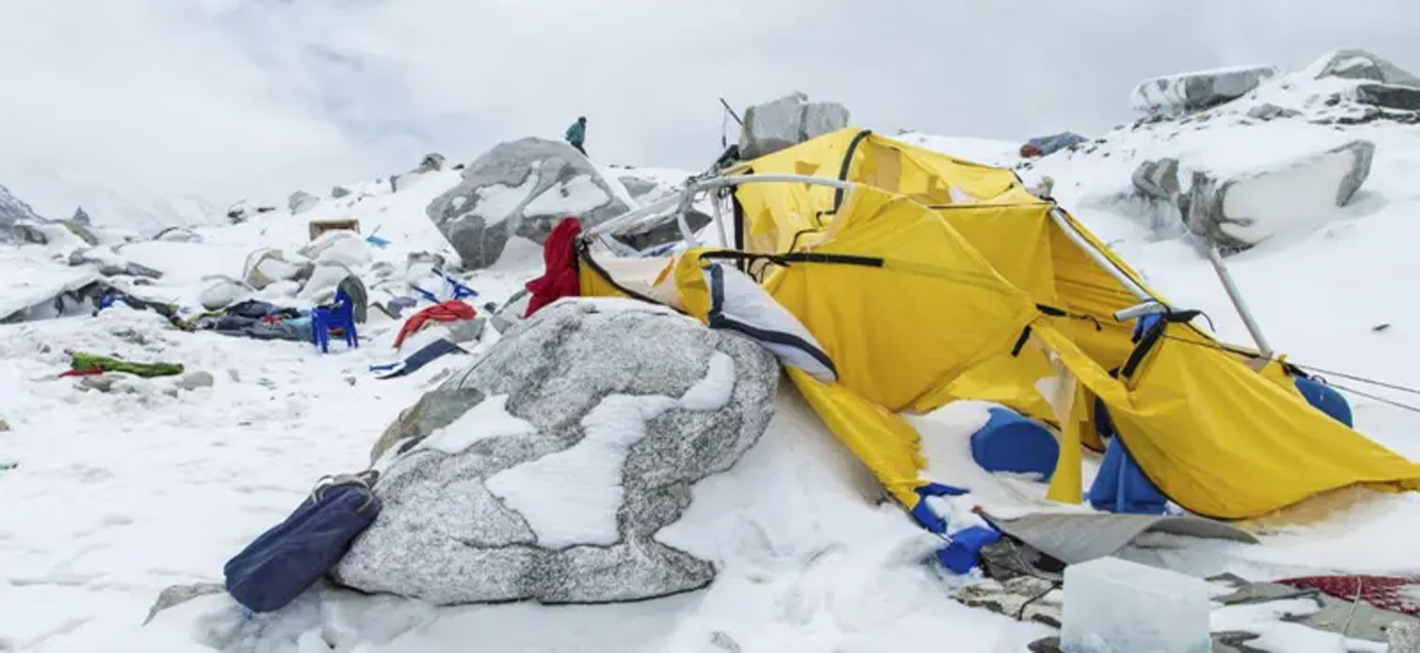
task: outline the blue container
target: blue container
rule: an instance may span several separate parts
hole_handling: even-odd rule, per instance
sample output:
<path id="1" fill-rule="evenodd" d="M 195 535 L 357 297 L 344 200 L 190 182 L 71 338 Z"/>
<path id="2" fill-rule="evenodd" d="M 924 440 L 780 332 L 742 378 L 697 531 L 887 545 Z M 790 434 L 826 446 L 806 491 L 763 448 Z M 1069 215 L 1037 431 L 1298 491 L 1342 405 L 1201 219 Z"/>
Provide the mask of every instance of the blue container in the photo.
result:
<path id="1" fill-rule="evenodd" d="M 1115 435 L 1109 442 L 1097 476 L 1088 493 L 1088 500 L 1095 509 L 1118 513 L 1163 515 L 1167 505 L 1167 498 L 1142 472 L 1119 437 Z"/>
<path id="2" fill-rule="evenodd" d="M 1316 380 L 1300 377 L 1296 377 L 1293 382 L 1309 404 L 1348 427 L 1353 427 L 1353 417 L 1351 408 L 1344 396 L 1331 387 Z"/>
<path id="3" fill-rule="evenodd" d="M 1060 453 L 1059 444 L 1052 432 L 1042 424 L 1003 407 L 989 408 L 990 417 L 986 424 L 972 434 L 970 441 L 973 458 L 980 467 L 991 472 L 1036 473 L 1046 481 L 1052 476 Z"/>
<path id="4" fill-rule="evenodd" d="M 951 542 L 948 546 L 938 550 L 936 556 L 941 564 L 957 574 L 966 574 L 979 563 L 979 553 L 982 548 L 999 540 L 1001 534 L 994 529 L 979 527 L 971 527 L 962 530 L 951 536 Z"/>

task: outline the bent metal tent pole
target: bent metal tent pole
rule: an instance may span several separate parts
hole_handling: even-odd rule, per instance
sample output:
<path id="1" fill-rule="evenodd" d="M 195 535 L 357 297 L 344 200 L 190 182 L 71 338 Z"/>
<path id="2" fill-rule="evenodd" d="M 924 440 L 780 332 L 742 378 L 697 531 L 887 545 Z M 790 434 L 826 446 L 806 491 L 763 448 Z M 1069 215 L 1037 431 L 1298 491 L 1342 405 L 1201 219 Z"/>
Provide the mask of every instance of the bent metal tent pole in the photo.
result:
<path id="1" fill-rule="evenodd" d="M 663 212 L 676 206 L 680 198 L 673 195 L 633 210 L 611 219 L 585 231 L 584 234 L 589 237 L 594 237 L 609 233 L 617 233 L 623 228 L 638 224 L 641 220 Z"/>
<path id="2" fill-rule="evenodd" d="M 1051 217 L 1069 239 L 1098 265 L 1118 281 L 1141 302 L 1154 302 L 1158 301 L 1127 275 L 1083 237 L 1070 223 L 1058 207 L 1053 207 L 1050 213 Z"/>
<path id="3" fill-rule="evenodd" d="M 677 208 L 677 221 L 687 245 L 691 247 L 698 247 L 698 243 L 684 219 L 685 212 L 689 209 L 694 193 L 701 191 L 709 191 L 751 183 L 800 183 L 827 186 L 850 191 L 855 187 L 854 183 L 832 178 L 787 174 L 755 174 L 751 175 L 736 175 L 698 180 L 691 182 L 682 194 L 680 204 Z M 728 247 L 727 236 L 720 210 L 712 218 L 725 246 Z"/>
<path id="4" fill-rule="evenodd" d="M 1210 240 L 1205 246 L 1206 255 L 1220 279 L 1228 296 L 1253 339 L 1261 355 L 1267 359 L 1272 359 L 1273 351 L 1261 331 L 1234 282 L 1217 249 Z"/>

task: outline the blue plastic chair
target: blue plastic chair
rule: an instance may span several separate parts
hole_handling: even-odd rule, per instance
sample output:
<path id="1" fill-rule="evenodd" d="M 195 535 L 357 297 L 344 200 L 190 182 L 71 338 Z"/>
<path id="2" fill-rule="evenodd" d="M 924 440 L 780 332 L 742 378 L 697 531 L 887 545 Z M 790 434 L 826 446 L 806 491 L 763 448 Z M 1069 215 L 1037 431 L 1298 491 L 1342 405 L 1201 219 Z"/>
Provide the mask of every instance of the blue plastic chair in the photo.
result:
<path id="1" fill-rule="evenodd" d="M 461 299 L 473 297 L 478 297 L 478 293 L 472 289 L 435 267 L 432 272 L 443 279 L 450 284 L 453 289 L 453 294 L 451 299 Z M 416 285 L 411 284 L 412 289 L 426 299 L 433 303 L 437 304 L 441 302 L 435 294 Z"/>
<path id="2" fill-rule="evenodd" d="M 320 346 L 323 353 L 328 353 L 329 332 L 334 328 L 341 329 L 348 347 L 358 348 L 358 340 L 353 313 L 353 299 L 343 291 L 337 291 L 333 306 L 317 306 L 311 310 L 311 324 L 312 342 Z"/>

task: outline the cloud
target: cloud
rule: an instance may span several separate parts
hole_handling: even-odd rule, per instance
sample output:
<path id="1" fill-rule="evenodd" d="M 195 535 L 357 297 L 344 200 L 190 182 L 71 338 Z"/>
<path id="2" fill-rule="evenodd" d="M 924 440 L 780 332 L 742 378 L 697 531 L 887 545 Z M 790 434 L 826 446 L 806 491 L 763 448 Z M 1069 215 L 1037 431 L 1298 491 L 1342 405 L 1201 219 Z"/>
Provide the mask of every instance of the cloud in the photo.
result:
<path id="1" fill-rule="evenodd" d="M 249 196 L 277 202 L 293 189 L 379 176 L 408 167 L 428 150 L 467 160 L 503 139 L 534 135 L 557 138 L 576 115 L 589 116 L 588 150 L 602 162 L 702 168 L 720 152 L 723 120 L 717 97 L 739 107 L 796 90 L 849 105 L 856 124 L 891 132 L 901 127 L 948 134 L 1018 139 L 1065 128 L 1095 134 L 1130 119 L 1126 98 L 1133 85 L 1147 76 L 1239 63 L 1274 63 L 1293 70 L 1337 47 L 1367 47 L 1412 70 L 1420 69 L 1420 47 L 1406 28 L 1420 20 L 1420 6 L 1408 0 L 1375 0 L 1361 12 L 1337 3 L 1300 7 L 1290 0 L 1197 1 L 1186 3 L 905 0 L 872 4 L 842 0 L 600 0 L 596 2 L 557 0 L 15 0 L 0 4 L 0 79 L 11 99 L 0 106 L 0 181 L 48 212 L 65 211 L 100 187 L 149 198 L 193 194 L 221 203 Z"/>

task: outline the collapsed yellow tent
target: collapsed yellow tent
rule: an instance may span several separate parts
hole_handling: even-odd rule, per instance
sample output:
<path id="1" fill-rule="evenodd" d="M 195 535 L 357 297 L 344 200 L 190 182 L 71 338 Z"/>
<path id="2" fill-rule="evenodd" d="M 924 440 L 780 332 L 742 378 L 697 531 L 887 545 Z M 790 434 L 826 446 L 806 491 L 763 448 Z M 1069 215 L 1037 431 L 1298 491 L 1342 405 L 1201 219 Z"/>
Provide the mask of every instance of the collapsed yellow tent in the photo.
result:
<path id="1" fill-rule="evenodd" d="M 759 277 L 765 289 L 805 325 L 838 367 L 838 381 L 827 385 L 791 368 L 790 377 L 837 437 L 873 470 L 891 494 L 909 508 L 917 508 L 924 480 L 916 433 L 898 414 L 928 412 L 958 398 L 998 402 L 1058 428 L 1064 446 L 1051 497 L 1079 502 L 1078 445 L 1097 447 L 1088 408 L 1097 396 L 1141 470 L 1172 500 L 1196 514 L 1221 518 L 1248 518 L 1277 510 L 1324 491 L 1362 483 L 1395 490 L 1420 488 L 1420 468 L 1310 406 L 1292 384 L 1283 365 L 1214 339 L 1181 319 L 1160 319 L 1137 344 L 1115 312 L 1141 302 L 1141 294 L 1167 305 L 1134 272 L 1065 212 L 1027 192 L 1012 171 L 968 162 L 851 128 L 725 170 L 725 175 L 792 174 L 835 178 L 857 184 L 851 190 L 799 183 L 753 183 L 735 188 L 735 251 L 692 249 L 669 263 L 656 282 L 631 290 L 583 247 L 581 273 L 583 295 L 631 295 L 676 306 L 704 319 L 708 300 L 701 265 L 734 260 Z M 1040 382 L 1062 372 L 1079 383 L 1071 401 L 1042 395 Z"/>

